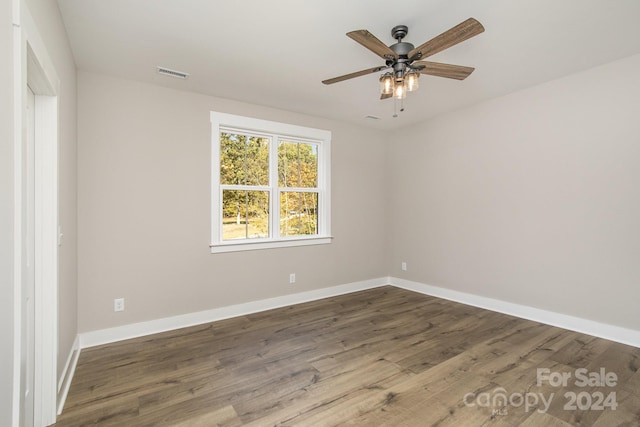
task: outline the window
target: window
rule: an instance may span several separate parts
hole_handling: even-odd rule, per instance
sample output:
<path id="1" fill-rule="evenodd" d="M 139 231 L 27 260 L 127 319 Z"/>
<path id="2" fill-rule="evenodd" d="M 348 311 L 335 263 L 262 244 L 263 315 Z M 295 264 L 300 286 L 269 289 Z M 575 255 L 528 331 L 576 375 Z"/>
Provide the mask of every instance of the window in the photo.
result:
<path id="1" fill-rule="evenodd" d="M 212 112 L 212 230 L 211 249 L 212 253 L 280 247 L 330 243 L 331 239 L 330 228 L 330 131 L 322 130 L 220 113 Z"/>

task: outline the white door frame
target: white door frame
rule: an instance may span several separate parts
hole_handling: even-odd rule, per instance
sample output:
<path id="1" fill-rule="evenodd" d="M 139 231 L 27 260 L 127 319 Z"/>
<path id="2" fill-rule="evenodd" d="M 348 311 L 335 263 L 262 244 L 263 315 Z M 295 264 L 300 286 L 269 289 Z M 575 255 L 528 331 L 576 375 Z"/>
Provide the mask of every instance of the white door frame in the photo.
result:
<path id="1" fill-rule="evenodd" d="M 23 196 L 22 179 L 22 147 L 24 142 L 26 125 L 26 104 L 27 84 L 35 94 L 36 131 L 35 136 L 35 285 L 34 293 L 35 307 L 34 324 L 35 328 L 34 399 L 34 426 L 46 426 L 55 422 L 57 397 L 58 295 L 58 106 L 59 80 L 41 37 L 24 1 L 19 1 L 20 11 L 14 17 L 14 115 L 15 119 L 14 146 L 15 233 L 14 246 L 15 267 L 14 286 L 15 297 L 14 376 L 14 391 L 18 380 L 18 394 L 14 393 L 14 425 L 22 425 L 16 414 L 21 412 L 23 395 L 19 382 L 21 377 L 20 367 L 22 334 L 26 333 L 21 326 L 22 310 L 22 231 L 23 226 L 21 213 Z"/>

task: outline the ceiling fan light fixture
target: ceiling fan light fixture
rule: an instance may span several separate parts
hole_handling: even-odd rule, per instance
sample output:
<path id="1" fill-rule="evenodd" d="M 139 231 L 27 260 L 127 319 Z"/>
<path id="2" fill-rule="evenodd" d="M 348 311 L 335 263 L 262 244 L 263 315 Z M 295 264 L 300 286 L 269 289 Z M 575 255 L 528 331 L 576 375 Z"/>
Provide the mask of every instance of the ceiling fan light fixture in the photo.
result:
<path id="1" fill-rule="evenodd" d="M 380 78 L 380 90 L 382 95 L 392 95 L 394 91 L 395 80 L 394 79 L 391 73 L 384 73 Z"/>
<path id="2" fill-rule="evenodd" d="M 406 83 L 406 90 L 410 92 L 412 92 L 418 89 L 419 87 L 419 82 L 418 80 L 420 75 L 419 72 L 418 72 L 414 70 L 410 70 L 407 74 L 405 79 Z"/>

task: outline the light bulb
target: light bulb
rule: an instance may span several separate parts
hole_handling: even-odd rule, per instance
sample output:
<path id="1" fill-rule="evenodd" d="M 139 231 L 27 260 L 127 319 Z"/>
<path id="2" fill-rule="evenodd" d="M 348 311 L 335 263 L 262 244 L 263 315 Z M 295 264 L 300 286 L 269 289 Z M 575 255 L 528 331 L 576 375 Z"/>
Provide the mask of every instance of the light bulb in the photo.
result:
<path id="1" fill-rule="evenodd" d="M 396 79 L 395 83 L 394 92 L 394 97 L 397 99 L 405 99 L 406 97 L 406 91 L 405 84 L 403 79 Z"/>
<path id="2" fill-rule="evenodd" d="M 406 86 L 407 91 L 411 92 L 417 90 L 419 87 L 419 82 L 418 80 L 420 75 L 417 71 L 412 70 L 407 73 L 406 80 Z"/>
<path id="3" fill-rule="evenodd" d="M 393 93 L 394 85 L 394 81 L 393 76 L 389 73 L 387 73 L 380 77 L 380 81 L 381 87 L 380 86 L 381 94 L 386 95 L 392 95 Z"/>

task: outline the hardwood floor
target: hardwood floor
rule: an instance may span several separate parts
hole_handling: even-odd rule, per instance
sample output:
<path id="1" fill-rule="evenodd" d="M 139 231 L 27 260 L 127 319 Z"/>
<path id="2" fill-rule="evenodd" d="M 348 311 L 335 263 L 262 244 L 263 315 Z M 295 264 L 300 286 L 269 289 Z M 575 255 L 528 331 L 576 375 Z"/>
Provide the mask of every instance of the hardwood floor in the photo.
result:
<path id="1" fill-rule="evenodd" d="M 640 349 L 605 340 L 392 287 L 384 287 L 83 350 L 63 412 L 56 426 L 332 426 L 336 425 L 359 426 L 640 426 Z M 601 375 L 603 368 L 608 383 L 594 383 Z M 584 376 L 592 378 L 591 386 L 582 386 Z M 566 409 L 575 393 L 575 410 Z M 559 379 L 571 375 L 563 385 Z"/>

